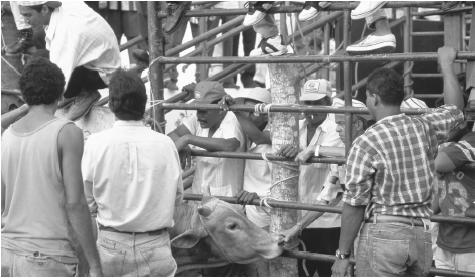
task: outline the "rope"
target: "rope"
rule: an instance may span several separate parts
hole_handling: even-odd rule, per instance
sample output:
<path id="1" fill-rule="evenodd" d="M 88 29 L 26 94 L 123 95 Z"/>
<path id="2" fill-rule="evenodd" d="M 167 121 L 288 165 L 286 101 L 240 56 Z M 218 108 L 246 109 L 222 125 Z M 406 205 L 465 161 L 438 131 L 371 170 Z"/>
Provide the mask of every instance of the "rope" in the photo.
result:
<path id="1" fill-rule="evenodd" d="M 2 56 L 3 57 L 1 57 L 4 62 L 19 76 L 21 76 L 20 72 L 7 60 Z"/>
<path id="2" fill-rule="evenodd" d="M 306 259 L 302 259 L 302 267 L 304 272 L 307 278 L 308 277 L 310 276 L 308 270 L 306 266 Z M 307 250 L 306 246 L 303 240 L 299 239 L 299 243 L 302 247 L 303 250 L 302 251 L 306 252 Z"/>

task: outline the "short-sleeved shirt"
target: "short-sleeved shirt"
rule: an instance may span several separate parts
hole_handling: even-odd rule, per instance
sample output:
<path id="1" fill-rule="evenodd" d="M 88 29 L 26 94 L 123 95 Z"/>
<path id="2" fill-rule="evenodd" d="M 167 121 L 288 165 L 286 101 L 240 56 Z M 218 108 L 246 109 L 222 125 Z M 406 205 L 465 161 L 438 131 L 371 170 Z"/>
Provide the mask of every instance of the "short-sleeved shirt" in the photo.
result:
<path id="1" fill-rule="evenodd" d="M 432 197 L 434 162 L 439 144 L 447 140 L 450 131 L 455 129 L 464 121 L 463 112 L 452 105 L 444 105 L 428 113 L 418 116 L 409 116 L 402 114 L 389 116 L 379 120 L 354 141 L 347 158 L 346 189 L 343 199 L 345 203 L 354 206 L 367 206 L 366 217 L 368 218 L 373 214 L 380 214 L 419 217 L 429 218 L 432 213 L 430 206 Z"/>
<path id="2" fill-rule="evenodd" d="M 457 143 L 450 143 L 440 148 L 439 153 L 445 153 L 456 167 L 455 170 L 437 179 L 438 188 L 439 204 L 442 215 L 463 217 L 467 208 L 475 201 L 475 132 L 471 132 L 466 135 Z M 461 224 L 447 223 L 440 223 L 437 243 L 439 247 L 455 253 L 471 253 L 475 252 L 475 227 Z"/>
<path id="3" fill-rule="evenodd" d="M 242 190 L 243 186 L 244 165 L 245 161 L 241 159 L 206 157 L 196 157 L 196 168 L 192 188 L 193 193 L 201 194 L 206 193 L 219 196 L 236 196 Z M 212 138 L 220 138 L 227 139 L 236 138 L 240 143 L 240 147 L 235 151 L 240 152 L 244 152 L 246 148 L 246 138 L 236 117 L 233 112 L 228 111 L 218 128 L 212 136 Z M 202 128 L 199 123 L 196 116 L 183 119 L 183 123 L 188 129 L 192 135 L 208 138 L 209 128 Z M 192 148 L 201 150 L 203 149 L 192 145 Z"/>
<path id="4" fill-rule="evenodd" d="M 304 164 L 300 165 L 299 185 L 299 196 L 300 202 L 309 203 L 313 203 L 317 202 L 321 191 L 324 186 L 327 177 L 331 169 L 331 165 L 323 163 L 312 163 L 310 164 Z M 307 123 L 305 119 L 299 122 L 300 130 L 300 150 L 303 150 L 309 146 L 315 146 L 319 145 L 323 146 L 340 147 L 344 146 L 336 130 L 336 124 L 333 117 L 329 115 L 327 118 L 316 130 L 309 144 L 307 144 Z M 321 228 L 340 227 L 340 215 L 338 214 L 325 213 L 319 218 L 308 226 L 308 228 Z M 303 216 L 305 212 L 300 216 Z"/>

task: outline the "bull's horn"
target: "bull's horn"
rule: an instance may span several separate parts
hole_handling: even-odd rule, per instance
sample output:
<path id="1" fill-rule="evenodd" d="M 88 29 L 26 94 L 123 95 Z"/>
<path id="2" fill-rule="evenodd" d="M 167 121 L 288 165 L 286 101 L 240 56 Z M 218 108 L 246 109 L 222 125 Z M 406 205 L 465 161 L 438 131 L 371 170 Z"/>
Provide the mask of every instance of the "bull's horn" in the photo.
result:
<path id="1" fill-rule="evenodd" d="M 208 217 L 212 212 L 212 210 L 208 207 L 204 206 L 200 206 L 199 208 L 198 206 L 198 212 L 201 216 Z"/>

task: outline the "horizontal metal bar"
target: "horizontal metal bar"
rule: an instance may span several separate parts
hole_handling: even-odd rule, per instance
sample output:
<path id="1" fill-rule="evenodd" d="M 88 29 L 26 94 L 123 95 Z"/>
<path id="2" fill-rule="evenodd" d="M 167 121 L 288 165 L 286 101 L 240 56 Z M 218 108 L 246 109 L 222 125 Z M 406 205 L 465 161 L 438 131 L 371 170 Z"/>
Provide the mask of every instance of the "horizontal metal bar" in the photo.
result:
<path id="1" fill-rule="evenodd" d="M 432 98 L 439 98 L 443 97 L 442 93 L 440 94 L 415 94 L 414 97 L 419 98 L 431 99 Z"/>
<path id="2" fill-rule="evenodd" d="M 165 52 L 165 56 L 173 56 L 181 52 L 182 51 L 194 46 L 199 43 L 201 42 L 212 38 L 218 34 L 226 31 L 239 24 L 243 21 L 244 17 L 245 16 L 239 16 L 223 24 L 216 28 L 214 28 L 196 37 L 189 41 L 170 49 Z"/>
<path id="3" fill-rule="evenodd" d="M 304 203 L 270 200 L 266 201 L 271 207 L 289 209 L 294 209 L 312 211 L 316 211 L 333 213 L 337 213 L 341 214 L 342 210 L 341 208 L 324 205 L 320 205 Z M 454 223 L 467 225 L 471 226 L 475 226 L 475 218 L 446 216 L 435 215 L 430 218 L 431 222 L 446 223 Z M 184 193 L 184 200 L 189 200 L 200 201 L 204 195 L 199 194 Z M 213 196 L 227 202 L 235 204 L 238 204 L 236 197 Z M 253 199 L 249 204 L 251 205 L 260 206 L 260 199 Z"/>
<path id="4" fill-rule="evenodd" d="M 416 16 L 424 16 L 439 15 L 443 15 L 447 14 L 456 13 L 470 12 L 472 9 L 472 7 L 458 7 L 460 8 L 456 8 L 444 11 L 445 10 L 441 10 L 425 11 L 420 12 L 413 14 Z"/>
<path id="5" fill-rule="evenodd" d="M 443 36 L 444 34 L 444 32 L 442 31 L 427 31 L 425 32 L 411 32 L 411 34 L 409 35 L 416 36 Z"/>
<path id="6" fill-rule="evenodd" d="M 284 257 L 309 260 L 313 261 L 332 262 L 336 260 L 335 256 L 323 254 L 313 253 L 306 251 L 289 250 L 285 250 L 282 255 Z M 475 272 L 457 271 L 442 269 L 431 267 L 429 273 L 433 275 L 438 275 L 452 277 L 471 277 L 475 276 Z M 356 263 L 354 257 L 350 258 L 350 263 L 354 265 Z"/>
<path id="7" fill-rule="evenodd" d="M 347 108 L 336 108 L 329 106 L 318 106 L 296 105 L 280 105 L 275 104 L 270 107 L 270 112 L 277 112 L 300 113 L 332 113 L 341 114 L 348 112 L 355 114 L 367 114 L 369 113 L 367 109 L 363 108 L 345 107 Z M 190 104 L 174 103 L 167 104 L 165 103 L 160 105 L 165 109 L 194 110 L 226 110 L 223 106 L 216 104 L 200 104 L 195 102 Z M 234 105 L 230 106 L 226 109 L 230 111 L 235 111 L 254 112 L 254 105 L 236 104 Z M 432 109 L 402 109 L 401 111 L 409 115 L 420 114 L 432 111 Z"/>
<path id="8" fill-rule="evenodd" d="M 164 63 L 178 64 L 181 63 L 196 63 L 200 64 L 211 63 L 299 63 L 322 62 L 326 63 L 351 61 L 351 62 L 374 61 L 437 61 L 439 55 L 435 52 L 418 52 L 416 53 L 401 53 L 383 54 L 361 55 L 350 56 L 348 55 L 300 55 L 270 56 L 248 57 L 236 57 L 232 56 L 214 57 L 159 57 L 157 62 Z M 471 51 L 459 51 L 456 56 L 457 59 L 468 60 L 475 60 L 475 52 Z"/>
<path id="9" fill-rule="evenodd" d="M 222 9 L 200 10 L 191 10 L 186 12 L 184 16 L 188 17 L 218 16 L 243 15 L 247 13 L 248 9 L 244 8 L 239 9 Z M 440 2 L 434 1 L 406 1 L 402 2 L 396 1 L 387 2 L 384 6 L 384 8 L 391 8 L 414 7 L 431 7 L 435 6 L 440 7 Z M 333 10 L 343 10 L 354 9 L 358 6 L 358 2 L 332 2 L 329 7 L 325 8 L 326 11 Z M 286 6 L 274 7 L 269 10 L 268 13 L 297 13 L 302 10 L 302 6 Z"/>
<path id="10" fill-rule="evenodd" d="M 263 160 L 262 154 L 260 153 L 233 152 L 211 152 L 199 150 L 192 150 L 191 153 L 193 156 L 212 157 L 222 157 L 240 159 Z M 342 157 L 322 158 L 320 157 L 313 157 L 308 160 L 309 163 L 324 163 L 337 164 L 341 165 L 346 163 L 346 158 Z M 269 153 L 265 154 L 265 155 L 268 160 L 273 161 L 283 161 L 294 162 L 293 159 L 289 159 L 284 157 Z"/>
<path id="11" fill-rule="evenodd" d="M 139 35 L 129 40 L 125 43 L 119 46 L 119 50 L 122 51 L 131 47 L 143 41 L 144 39 L 145 38 L 141 35 Z"/>
<path id="12" fill-rule="evenodd" d="M 442 76 L 442 74 L 438 73 L 413 73 L 412 72 L 411 77 L 416 78 L 441 78 Z"/>

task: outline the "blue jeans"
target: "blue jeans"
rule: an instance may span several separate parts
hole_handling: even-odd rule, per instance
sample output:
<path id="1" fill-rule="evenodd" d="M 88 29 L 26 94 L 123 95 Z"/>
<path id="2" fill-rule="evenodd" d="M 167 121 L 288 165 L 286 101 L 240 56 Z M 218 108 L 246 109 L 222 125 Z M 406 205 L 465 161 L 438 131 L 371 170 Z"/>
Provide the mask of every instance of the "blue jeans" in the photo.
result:
<path id="1" fill-rule="evenodd" d="M 29 276 L 46 277 L 50 276 L 59 277 L 70 277 L 77 276 L 78 265 L 74 263 L 67 263 L 61 262 L 61 259 L 53 256 L 45 256 L 37 252 L 30 254 L 22 252 L 15 252 L 9 249 L 1 248 L 1 277 L 22 276 Z"/>
<path id="2" fill-rule="evenodd" d="M 431 235 L 427 228 L 399 223 L 365 223 L 361 229 L 359 243 L 356 252 L 356 276 L 427 276 L 431 266 L 432 260 Z"/>
<path id="3" fill-rule="evenodd" d="M 177 266 L 171 252 L 169 233 L 165 229 L 160 235 L 139 234 L 133 234 L 114 232 L 99 230 L 97 244 L 97 246 L 101 262 L 102 269 L 105 276 L 174 276 Z"/>

